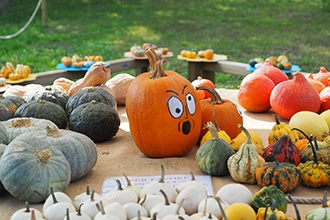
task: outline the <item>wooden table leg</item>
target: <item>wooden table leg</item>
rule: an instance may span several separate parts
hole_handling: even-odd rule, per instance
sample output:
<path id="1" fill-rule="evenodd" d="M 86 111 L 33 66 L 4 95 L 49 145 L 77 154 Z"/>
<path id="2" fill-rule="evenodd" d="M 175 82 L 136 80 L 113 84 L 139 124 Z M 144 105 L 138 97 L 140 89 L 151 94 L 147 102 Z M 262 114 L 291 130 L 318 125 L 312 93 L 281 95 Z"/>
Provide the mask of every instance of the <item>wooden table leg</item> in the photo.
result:
<path id="1" fill-rule="evenodd" d="M 188 80 L 192 82 L 194 80 L 199 76 L 201 76 L 201 71 L 202 63 L 200 62 L 189 62 L 188 60 Z"/>

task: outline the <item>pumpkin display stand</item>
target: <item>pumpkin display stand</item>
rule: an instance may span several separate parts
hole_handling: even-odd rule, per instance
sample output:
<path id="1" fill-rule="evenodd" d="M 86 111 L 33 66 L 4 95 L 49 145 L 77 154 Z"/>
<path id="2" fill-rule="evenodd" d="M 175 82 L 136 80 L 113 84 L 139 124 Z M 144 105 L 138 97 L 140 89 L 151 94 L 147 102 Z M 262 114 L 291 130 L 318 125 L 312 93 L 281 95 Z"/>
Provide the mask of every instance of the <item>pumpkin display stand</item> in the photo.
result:
<path id="1" fill-rule="evenodd" d="M 159 175 L 160 165 L 164 165 L 166 174 L 188 174 L 192 172 L 196 175 L 204 175 L 199 169 L 196 162 L 195 157 L 198 147 L 194 147 L 188 154 L 182 157 L 175 157 L 155 159 L 148 158 L 141 153 L 135 145 L 129 131 L 129 126 L 125 110 L 125 107 L 119 106 L 118 110 L 121 120 L 120 128 L 116 136 L 111 140 L 97 144 L 98 156 L 98 160 L 95 166 L 86 176 L 79 180 L 71 183 L 65 192 L 72 198 L 80 193 L 85 191 L 87 185 L 89 185 L 91 190 L 95 190 L 97 192 L 101 192 L 103 183 L 105 178 L 121 176 L 125 174 L 128 176 L 140 176 Z M 271 112 L 255 114 L 247 112 L 242 108 L 244 125 L 247 129 L 257 132 L 262 138 L 265 144 L 267 142 L 267 137 L 274 123 L 274 117 Z M 1 219 L 10 219 L 10 217 L 15 211 L 24 207 L 24 201 L 20 201 L 5 193 L 0 195 L 0 207 Z M 294 191 L 290 193 L 293 197 L 314 198 L 321 198 L 325 189 L 329 191 L 329 187 L 317 188 L 308 188 L 300 184 Z M 212 177 L 213 188 L 215 192 L 223 185 L 234 182 L 229 175 L 225 177 Z M 238 105 L 237 98 L 237 90 L 218 89 L 223 98 L 228 98 Z M 320 203 L 312 204 L 303 204 L 299 203 L 298 206 L 302 216 L 305 216 L 308 210 L 315 208 L 320 207 Z M 291 217 L 295 217 L 293 205 L 289 203 L 287 213 Z M 254 193 L 260 189 L 257 184 L 252 185 L 246 184 L 247 187 Z M 42 204 L 31 204 L 31 207 L 42 210 Z"/>

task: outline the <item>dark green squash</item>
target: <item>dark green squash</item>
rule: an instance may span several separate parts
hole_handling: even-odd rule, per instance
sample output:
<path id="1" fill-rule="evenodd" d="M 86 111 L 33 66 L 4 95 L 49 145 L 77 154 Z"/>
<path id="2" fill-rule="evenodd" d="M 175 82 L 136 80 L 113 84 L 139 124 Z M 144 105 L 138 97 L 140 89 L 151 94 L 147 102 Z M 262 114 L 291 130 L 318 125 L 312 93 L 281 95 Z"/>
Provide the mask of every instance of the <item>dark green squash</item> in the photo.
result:
<path id="1" fill-rule="evenodd" d="M 12 114 L 13 116 L 18 107 L 27 102 L 22 98 L 18 96 L 3 96 L 1 93 L 0 96 L 0 103 L 6 106 Z"/>
<path id="2" fill-rule="evenodd" d="M 215 176 L 225 176 L 229 174 L 227 163 L 229 157 L 233 155 L 235 152 L 227 142 L 222 139 L 218 137 L 218 131 L 212 122 L 208 122 L 207 125 L 211 133 L 213 138 L 207 141 L 198 148 L 196 155 L 196 161 L 198 166 L 201 171 L 210 175 Z"/>
<path id="3" fill-rule="evenodd" d="M 41 99 L 37 100 L 39 101 L 28 102 L 20 106 L 16 111 L 14 115 L 16 117 L 31 117 L 50 120 L 51 121 L 55 123 L 59 128 L 63 129 L 67 127 L 68 118 L 64 109 L 59 105 L 52 102 Z"/>
<path id="4" fill-rule="evenodd" d="M 120 123 L 120 119 L 118 114 L 114 108 L 104 103 L 93 100 L 91 102 L 85 103 L 80 105 L 72 111 L 69 120 L 69 129 L 86 135 L 91 138 L 95 142 L 100 142 L 109 140 L 118 133 Z"/>
<path id="5" fill-rule="evenodd" d="M 103 103 L 115 109 L 117 108 L 117 104 L 115 99 L 114 96 L 104 89 L 103 89 L 99 87 L 89 86 L 91 87 L 86 87 L 80 90 L 70 97 L 67 103 L 66 107 L 66 111 L 69 116 L 70 116 L 71 112 L 80 105 L 86 103 L 88 103 L 94 100 L 98 102 Z"/>
<path id="6" fill-rule="evenodd" d="M 11 118 L 13 118 L 13 114 L 12 113 L 5 105 L 0 103 L 0 121 L 5 121 Z"/>
<path id="7" fill-rule="evenodd" d="M 269 203 L 269 201 L 274 200 L 275 200 L 275 207 L 279 210 L 286 212 L 287 208 L 287 202 L 285 193 L 274 185 L 270 185 L 272 186 L 266 186 L 262 187 L 259 191 L 255 193 L 252 200 L 251 205 L 256 212 L 261 207 L 266 207 Z"/>
<path id="8" fill-rule="evenodd" d="M 59 90 L 54 87 L 50 86 L 45 86 L 45 88 L 36 90 L 36 91 L 32 96 L 28 97 L 26 101 L 29 102 L 33 101 L 37 101 L 40 99 L 55 103 L 61 106 L 65 109 L 66 107 L 67 102 L 69 98 L 69 96 L 64 92 Z"/>

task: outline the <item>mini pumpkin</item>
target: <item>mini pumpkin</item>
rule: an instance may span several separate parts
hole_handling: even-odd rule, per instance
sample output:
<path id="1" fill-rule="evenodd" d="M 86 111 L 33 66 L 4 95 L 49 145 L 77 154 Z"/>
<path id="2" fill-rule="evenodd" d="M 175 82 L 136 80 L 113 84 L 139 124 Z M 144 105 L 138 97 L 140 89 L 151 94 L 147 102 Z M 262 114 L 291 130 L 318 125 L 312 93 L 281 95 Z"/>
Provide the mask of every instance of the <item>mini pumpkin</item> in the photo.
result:
<path id="1" fill-rule="evenodd" d="M 5 189 L 14 197 L 20 200 L 29 202 L 30 203 L 39 203 L 44 201 L 50 194 L 50 186 L 56 191 L 65 191 L 70 182 L 71 169 L 69 163 L 61 151 L 45 140 L 30 135 L 18 137 L 7 146 L 3 155 L 0 161 L 0 179 Z"/>
<path id="2" fill-rule="evenodd" d="M 188 153 L 196 144 L 198 140 L 202 124 L 202 113 L 195 90 L 189 81 L 178 73 L 170 70 L 163 70 L 163 64 L 164 60 L 160 60 L 153 50 L 149 48 L 146 52 L 149 60 L 151 72 L 146 72 L 139 75 L 136 78 L 130 85 L 127 91 L 126 100 L 126 110 L 130 127 L 130 131 L 136 145 L 141 152 L 147 156 L 156 158 L 163 157 L 182 156 Z"/>
<path id="3" fill-rule="evenodd" d="M 207 86 L 196 87 L 197 90 L 205 90 L 210 94 L 211 98 L 209 99 L 204 99 L 200 100 L 201 107 L 202 113 L 202 122 L 203 126 L 201 130 L 201 138 L 208 131 L 205 127 L 206 123 L 211 121 L 219 127 L 219 129 L 224 130 L 228 134 L 231 139 L 236 137 L 241 131 L 238 126 L 239 124 L 243 124 L 243 119 L 242 114 L 238 106 L 229 99 L 222 99 L 218 92 L 214 89 Z"/>
<path id="4" fill-rule="evenodd" d="M 297 187 L 300 182 L 300 171 L 295 165 L 291 163 L 283 162 L 280 163 L 274 155 L 273 156 L 276 162 L 267 162 L 263 164 L 256 168 L 255 172 L 257 184 L 261 187 L 272 185 L 274 185 L 284 192 L 288 192 L 292 191 Z"/>

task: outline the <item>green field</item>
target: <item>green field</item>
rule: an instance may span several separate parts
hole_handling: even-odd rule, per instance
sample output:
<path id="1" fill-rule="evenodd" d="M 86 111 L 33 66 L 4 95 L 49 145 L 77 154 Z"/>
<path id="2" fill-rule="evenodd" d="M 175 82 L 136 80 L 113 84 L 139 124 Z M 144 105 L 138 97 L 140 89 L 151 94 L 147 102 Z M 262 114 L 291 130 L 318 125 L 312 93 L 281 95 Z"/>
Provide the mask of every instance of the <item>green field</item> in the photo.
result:
<path id="1" fill-rule="evenodd" d="M 4 65 L 7 60 L 15 64 L 22 63 L 31 65 L 33 73 L 55 69 L 56 65 L 64 55 L 72 55 L 76 53 L 82 56 L 100 54 L 107 60 L 122 58 L 124 52 L 129 50 L 132 45 L 147 42 L 151 42 L 161 47 L 167 47 L 176 55 L 168 59 L 166 68 L 174 70 L 184 75 L 188 74 L 186 62 L 178 61 L 175 56 L 183 49 L 199 49 L 212 48 L 217 53 L 226 54 L 230 60 L 247 63 L 251 59 L 257 57 L 266 58 L 270 56 L 287 55 L 292 63 L 299 65 L 304 72 L 318 72 L 320 65 L 330 69 L 330 12 L 321 7 L 322 0 L 271 0 L 267 1 L 259 0 L 216 0 L 200 1 L 182 0 L 178 1 L 170 0 L 157 1 L 147 0 L 61 0 L 51 1 L 47 0 L 47 26 L 43 26 L 40 8 L 36 17 L 23 33 L 11 39 L 0 39 L 0 65 Z M 0 16 L 0 36 L 10 35 L 18 31 L 29 20 L 38 0 L 31 1 L 15 0 L 14 4 L 6 14 Z M 217 86 L 230 88 L 235 87 L 239 84 L 241 77 L 219 73 L 216 78 Z"/>

